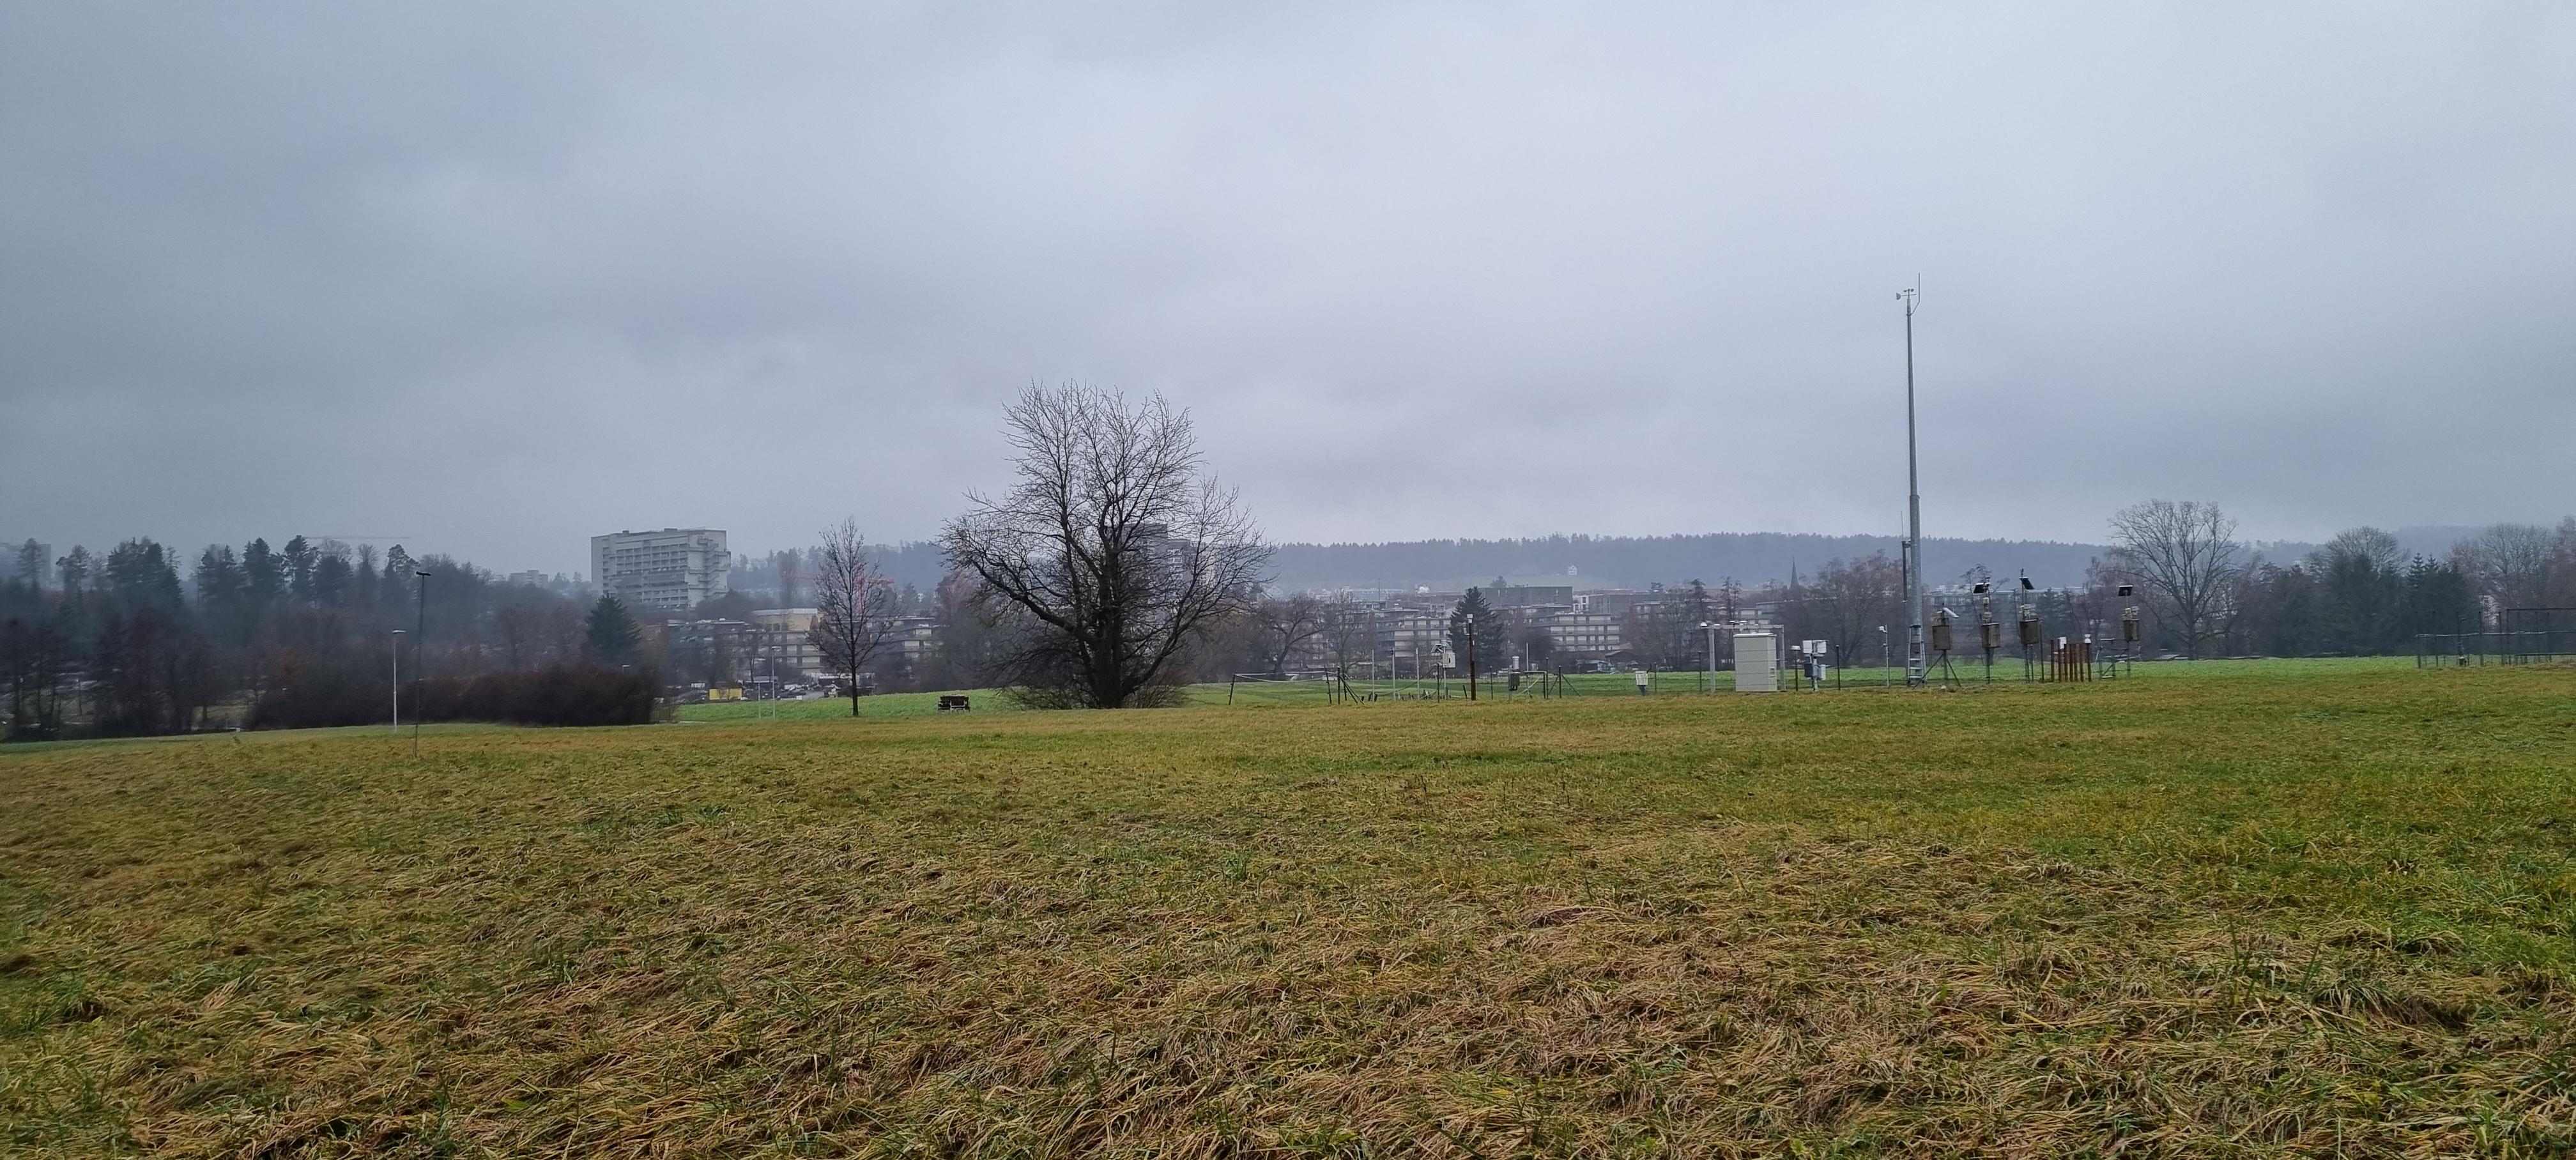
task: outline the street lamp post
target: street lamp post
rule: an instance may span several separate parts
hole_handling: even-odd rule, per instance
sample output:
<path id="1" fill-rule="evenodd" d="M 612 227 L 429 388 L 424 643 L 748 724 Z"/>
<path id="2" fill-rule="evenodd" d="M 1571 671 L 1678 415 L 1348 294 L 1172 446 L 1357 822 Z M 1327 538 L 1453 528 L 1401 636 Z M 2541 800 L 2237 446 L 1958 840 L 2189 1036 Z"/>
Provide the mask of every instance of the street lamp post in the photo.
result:
<path id="1" fill-rule="evenodd" d="M 428 570 L 416 570 L 418 597 L 414 641 L 415 649 L 422 652 L 422 656 L 415 659 L 415 682 L 421 682 L 425 677 L 425 616 L 426 582 L 431 574 Z M 416 695 L 416 709 L 412 743 L 413 757 L 418 756 L 422 712 Z"/>
<path id="2" fill-rule="evenodd" d="M 1465 618 L 1467 653 L 1467 666 L 1469 670 L 1469 698 L 1471 702 L 1477 700 L 1477 685 L 1478 681 L 1477 652 L 1475 641 L 1475 616 L 1469 613 Z"/>
<path id="3" fill-rule="evenodd" d="M 392 650 L 392 687 L 391 691 L 392 707 L 392 721 L 391 730 L 396 739 L 400 736 L 399 719 L 400 688 L 399 657 L 401 642 L 400 637 L 405 635 L 405 630 L 397 629 L 391 630 Z"/>
<path id="4" fill-rule="evenodd" d="M 1909 651 L 1905 680 L 1909 687 L 1925 685 L 1927 674 L 1924 644 L 1921 537 L 1916 432 L 1912 323 L 1919 294 L 1919 275 L 1915 285 L 1899 293 L 1905 318 L 1908 467 L 1909 484 L 1906 582 L 1908 607 Z"/>
<path id="5" fill-rule="evenodd" d="M 1703 629 L 1706 637 L 1706 651 L 1704 659 L 1704 692 L 1714 692 L 1717 655 L 1715 651 L 1715 631 L 1717 626 L 1714 621 L 1704 621 L 1698 626 Z"/>

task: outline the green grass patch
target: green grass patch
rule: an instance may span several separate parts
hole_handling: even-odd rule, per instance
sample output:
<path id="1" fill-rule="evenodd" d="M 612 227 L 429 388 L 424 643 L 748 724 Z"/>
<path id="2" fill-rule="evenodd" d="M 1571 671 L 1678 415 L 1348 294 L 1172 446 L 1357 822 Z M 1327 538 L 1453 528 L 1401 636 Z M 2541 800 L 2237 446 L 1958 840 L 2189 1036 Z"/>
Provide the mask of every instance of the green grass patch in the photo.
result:
<path id="1" fill-rule="evenodd" d="M 702 703 L 674 707 L 676 720 L 696 722 L 745 722 L 779 720 L 851 720 L 854 706 L 850 698 L 825 698 L 809 700 L 796 700 Z M 893 719 L 939 715 L 937 703 L 943 692 L 873 694 L 856 698 L 855 716 L 861 719 Z M 998 689 L 958 690 L 971 698 L 971 713 L 1007 712 L 1019 709 Z"/>
<path id="2" fill-rule="evenodd" d="M 358 729 L 0 751 L 0 1153 L 35 1155 L 1651 1155 L 1805 1154 L 2558 1155 L 2576 1145 L 2576 670 L 2204 665 L 2203 678 L 1811 696 L 1619 696 L 1242 711 L 896 713 L 876 715 L 589 730 L 430 729 L 415 761 L 406 740 Z"/>

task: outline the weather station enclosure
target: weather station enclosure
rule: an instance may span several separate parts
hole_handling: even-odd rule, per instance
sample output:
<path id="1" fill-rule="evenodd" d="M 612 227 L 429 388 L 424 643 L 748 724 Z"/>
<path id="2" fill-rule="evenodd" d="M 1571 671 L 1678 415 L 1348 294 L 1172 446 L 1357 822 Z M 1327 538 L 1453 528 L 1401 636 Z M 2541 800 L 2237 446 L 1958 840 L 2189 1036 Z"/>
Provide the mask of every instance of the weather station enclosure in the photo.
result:
<path id="1" fill-rule="evenodd" d="M 1738 692 L 1778 692 L 1778 636 L 1771 632 L 1740 632 L 1733 636 L 1736 680 L 1735 687 Z"/>
<path id="2" fill-rule="evenodd" d="M 2576 606 L 2521 606 L 2502 609 L 2494 622 L 2496 630 L 2418 634 L 2418 668 L 2497 664 L 2512 665 L 2553 662 L 2568 656 L 2576 656 Z"/>

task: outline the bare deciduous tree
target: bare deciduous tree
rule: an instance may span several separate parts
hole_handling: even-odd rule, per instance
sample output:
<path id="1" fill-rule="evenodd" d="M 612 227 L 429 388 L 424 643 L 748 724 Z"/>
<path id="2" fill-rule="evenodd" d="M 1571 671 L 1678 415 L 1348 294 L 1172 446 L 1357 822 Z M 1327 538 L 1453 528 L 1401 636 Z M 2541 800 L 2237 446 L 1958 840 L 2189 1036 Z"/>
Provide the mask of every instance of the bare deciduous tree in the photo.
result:
<path id="1" fill-rule="evenodd" d="M 857 717 L 860 675 L 886 637 L 891 584 L 875 574 L 864 541 L 853 520 L 845 518 L 838 526 L 823 530 L 821 547 L 808 559 L 817 614 L 807 634 L 828 667 L 845 675 L 852 715 Z"/>
<path id="2" fill-rule="evenodd" d="M 2344 530 L 2320 549 L 2316 563 L 2327 569 L 2359 563 L 2378 571 L 2393 572 L 2402 564 L 2403 558 L 2398 542 L 2392 534 L 2379 528 L 2366 525 Z"/>
<path id="3" fill-rule="evenodd" d="M 1290 660 L 1307 642 L 1320 636 L 1325 630 L 1323 602 L 1311 594 L 1301 593 L 1289 597 L 1261 600 L 1254 611 L 1266 671 L 1274 675 L 1285 675 Z"/>
<path id="4" fill-rule="evenodd" d="M 1006 657 L 1008 679 L 1024 700 L 1039 705 L 1108 708 L 1158 703 L 1169 698 L 1168 668 L 1182 648 L 1222 618 L 1244 612 L 1254 599 L 1268 552 L 1233 493 L 1204 473 L 1189 418 L 1156 395 L 1132 410 L 1115 392 L 1069 383 L 1055 388 L 1032 386 L 1005 412 L 1008 440 L 1017 453 L 1017 484 L 1002 497 L 969 496 L 971 510 L 949 523 L 942 538 L 949 563 L 978 575 L 989 593 L 1024 612 L 1030 622 Z"/>
<path id="5" fill-rule="evenodd" d="M 1354 601 L 1346 589 L 1334 593 L 1319 603 L 1320 635 L 1333 680 L 1346 692 L 1354 670 L 1363 664 L 1369 665 L 1369 676 L 1376 676 L 1377 618 L 1374 610 Z"/>
<path id="6" fill-rule="evenodd" d="M 539 612 L 537 607 L 523 601 L 512 601 L 493 609 L 491 621 L 493 634 L 503 655 L 505 667 L 517 671 L 528 659 L 537 633 Z"/>
<path id="7" fill-rule="evenodd" d="M 1883 552 L 1846 561 L 1831 559 L 1818 571 L 1808 591 L 1811 607 L 1810 625 L 1828 639 L 1837 656 L 1847 665 L 1876 639 L 1878 626 L 1901 623 L 1905 602 L 1902 566 Z"/>
<path id="8" fill-rule="evenodd" d="M 2576 605 L 2576 516 L 2562 518 L 2555 531 L 2550 578 L 2545 603 L 2562 606 Z"/>
<path id="9" fill-rule="evenodd" d="M 2529 524 L 2498 523 L 2482 529 L 2478 534 L 2455 545 L 2452 560 L 2481 596 L 2492 598 L 2498 607 L 2522 607 L 2546 604 L 2550 593 L 2555 543 L 2549 529 Z"/>
<path id="10" fill-rule="evenodd" d="M 772 561 L 779 578 L 779 590 L 778 603 L 779 607 L 792 607 L 797 603 L 802 554 L 798 549 L 791 548 L 772 553 Z"/>
<path id="11" fill-rule="evenodd" d="M 582 607 L 572 601 L 558 600 L 548 604 L 542 623 L 541 647 L 547 663 L 559 664 L 576 663 L 582 659 L 587 625 Z"/>
<path id="12" fill-rule="evenodd" d="M 2117 574 L 2145 590 L 2180 636 L 2186 655 L 2196 657 L 2199 645 L 2210 633 L 2238 570 L 2241 546 L 2233 537 L 2235 525 L 2214 502 L 2150 500 L 2116 512 L 2110 520 L 2114 543 L 2110 561 Z"/>

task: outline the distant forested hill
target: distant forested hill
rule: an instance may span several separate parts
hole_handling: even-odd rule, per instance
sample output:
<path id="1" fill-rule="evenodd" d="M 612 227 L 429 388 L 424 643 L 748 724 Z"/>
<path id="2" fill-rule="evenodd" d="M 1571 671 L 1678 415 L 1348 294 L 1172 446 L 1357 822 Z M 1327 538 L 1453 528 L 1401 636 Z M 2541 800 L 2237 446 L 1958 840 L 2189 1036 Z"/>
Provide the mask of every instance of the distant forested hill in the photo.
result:
<path id="1" fill-rule="evenodd" d="M 1500 576 L 1518 583 L 1567 583 L 1567 567 L 1576 569 L 1572 582 L 1588 586 L 1643 586 L 1651 582 L 1716 581 L 1728 576 L 1747 586 L 1788 578 L 1793 565 L 1804 574 L 1831 559 L 1897 553 L 1897 537 L 1762 533 L 1716 533 L 1657 537 L 1560 536 L 1509 540 L 1438 540 L 1374 544 L 1282 544 L 1271 562 L 1280 587 L 1447 585 L 1484 581 Z M 2041 585 L 2079 584 L 2091 559 L 2108 551 L 2100 545 L 2043 541 L 1927 539 L 1926 576 L 1933 583 L 1947 583 L 1980 563 L 2006 577 L 2024 569 Z"/>

